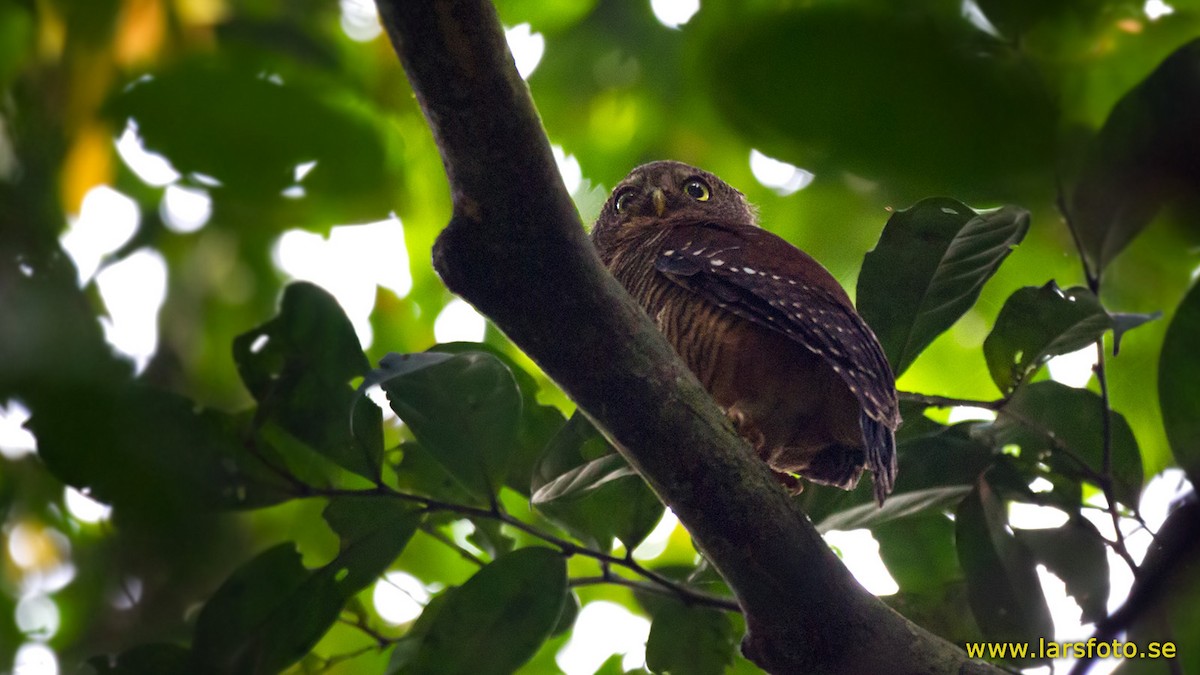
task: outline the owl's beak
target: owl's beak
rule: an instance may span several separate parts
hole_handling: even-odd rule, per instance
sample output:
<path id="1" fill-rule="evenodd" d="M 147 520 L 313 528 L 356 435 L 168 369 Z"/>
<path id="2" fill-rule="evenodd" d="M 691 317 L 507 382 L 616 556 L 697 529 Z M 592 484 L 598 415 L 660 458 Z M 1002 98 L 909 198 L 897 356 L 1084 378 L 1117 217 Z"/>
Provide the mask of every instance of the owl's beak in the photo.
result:
<path id="1" fill-rule="evenodd" d="M 652 191 L 651 196 L 655 211 L 658 217 L 662 217 L 666 207 L 666 197 L 662 189 L 656 188 Z"/>

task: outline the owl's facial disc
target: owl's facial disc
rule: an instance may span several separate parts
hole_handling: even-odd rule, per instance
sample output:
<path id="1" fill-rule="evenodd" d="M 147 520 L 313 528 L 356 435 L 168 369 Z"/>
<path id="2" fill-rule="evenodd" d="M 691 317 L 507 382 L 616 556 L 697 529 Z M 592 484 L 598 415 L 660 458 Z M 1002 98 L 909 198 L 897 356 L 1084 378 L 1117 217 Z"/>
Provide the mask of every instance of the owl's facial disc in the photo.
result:
<path id="1" fill-rule="evenodd" d="M 663 217 L 665 213 L 679 207 L 686 202 L 706 202 L 712 197 L 711 189 L 705 181 L 698 177 L 691 177 L 676 184 L 674 180 L 670 180 L 668 184 L 655 184 L 640 176 L 614 192 L 614 211 L 626 220 L 639 216 Z"/>
<path id="2" fill-rule="evenodd" d="M 667 196 L 663 189 L 656 186 L 632 185 L 617 189 L 615 194 L 614 207 L 615 211 L 626 221 L 637 216 L 649 216 L 654 215 L 661 217 L 667 209 Z"/>

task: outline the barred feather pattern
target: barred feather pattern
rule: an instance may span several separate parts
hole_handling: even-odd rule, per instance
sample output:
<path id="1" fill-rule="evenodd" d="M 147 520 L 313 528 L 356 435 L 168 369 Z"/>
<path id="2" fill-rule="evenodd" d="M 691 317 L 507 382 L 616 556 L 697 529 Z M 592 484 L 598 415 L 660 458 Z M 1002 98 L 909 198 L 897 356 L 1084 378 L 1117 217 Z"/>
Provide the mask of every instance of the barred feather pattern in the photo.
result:
<path id="1" fill-rule="evenodd" d="M 709 172 L 678 162 L 660 160 L 634 168 L 613 190 L 590 236 L 604 264 L 648 313 L 672 345 L 763 458 L 776 472 L 798 473 L 810 480 L 852 490 L 865 467 L 874 473 L 875 498 L 881 503 L 892 489 L 897 471 L 894 432 L 900 421 L 892 371 L 877 340 L 832 275 L 806 253 L 757 225 L 754 209 L 737 190 Z"/>
<path id="2" fill-rule="evenodd" d="M 857 313 L 844 293 L 835 294 L 828 282 L 819 284 L 813 279 L 812 266 L 828 276 L 816 261 L 770 232 L 758 228 L 731 230 L 728 226 L 702 223 L 672 227 L 657 246 L 656 269 L 675 283 L 696 292 L 721 308 L 749 321 L 785 334 L 822 358 L 837 373 L 862 406 L 861 424 L 868 468 L 875 474 L 876 497 L 880 499 L 892 490 L 896 470 L 894 431 L 900 422 L 893 375 L 875 335 Z M 784 262 L 802 255 L 806 273 L 800 277 L 790 273 Z"/>

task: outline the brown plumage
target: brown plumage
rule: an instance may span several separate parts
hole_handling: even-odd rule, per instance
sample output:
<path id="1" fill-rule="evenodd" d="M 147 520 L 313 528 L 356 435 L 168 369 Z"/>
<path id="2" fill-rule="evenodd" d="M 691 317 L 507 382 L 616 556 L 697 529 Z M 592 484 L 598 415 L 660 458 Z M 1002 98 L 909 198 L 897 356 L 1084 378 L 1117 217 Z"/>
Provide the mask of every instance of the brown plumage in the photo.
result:
<path id="1" fill-rule="evenodd" d="M 894 430 L 900 424 L 893 374 L 873 333 L 856 312 L 844 290 L 817 261 L 779 237 L 758 227 L 754 212 L 742 194 L 712 174 L 679 162 L 663 161 L 636 167 L 614 190 L 599 216 L 591 237 L 605 265 L 641 305 L 738 429 L 788 486 L 797 491 L 801 485 L 789 476 L 795 472 L 810 480 L 847 489 L 855 487 L 864 468 L 873 472 L 876 499 L 881 503 L 892 488 L 896 473 Z"/>

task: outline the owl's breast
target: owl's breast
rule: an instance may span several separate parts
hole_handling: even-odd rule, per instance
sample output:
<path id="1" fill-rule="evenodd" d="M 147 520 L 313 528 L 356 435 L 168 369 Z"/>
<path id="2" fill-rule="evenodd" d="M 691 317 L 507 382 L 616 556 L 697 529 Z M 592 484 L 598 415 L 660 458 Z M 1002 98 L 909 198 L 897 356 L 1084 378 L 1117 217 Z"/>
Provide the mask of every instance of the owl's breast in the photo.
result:
<path id="1" fill-rule="evenodd" d="M 862 441 L 858 418 L 859 404 L 826 361 L 784 334 L 742 318 L 713 301 L 675 283 L 658 272 L 620 279 L 716 402 L 727 410 L 736 406 L 760 429 L 773 457 L 771 463 L 781 469 L 790 470 L 803 462 L 788 458 L 792 453 L 807 457 L 811 450 L 831 445 L 861 447 Z"/>

